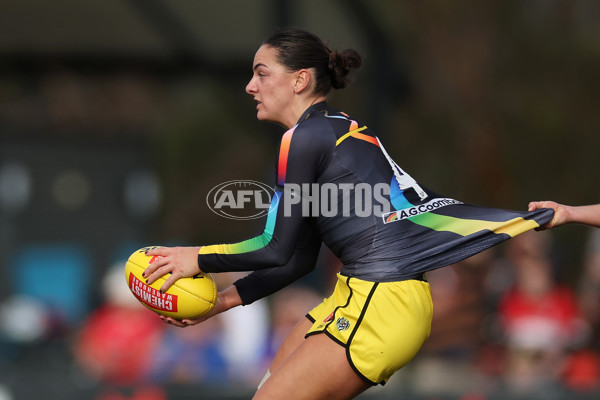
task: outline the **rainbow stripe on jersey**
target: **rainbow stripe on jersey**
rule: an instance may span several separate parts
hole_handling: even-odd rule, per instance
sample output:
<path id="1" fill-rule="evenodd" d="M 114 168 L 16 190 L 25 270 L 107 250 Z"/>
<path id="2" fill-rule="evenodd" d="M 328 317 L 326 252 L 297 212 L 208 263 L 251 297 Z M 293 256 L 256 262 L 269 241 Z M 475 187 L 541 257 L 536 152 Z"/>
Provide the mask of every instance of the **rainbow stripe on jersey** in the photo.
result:
<path id="1" fill-rule="evenodd" d="M 276 191 L 270 204 L 266 223 L 265 227 L 261 235 L 246 240 L 238 243 L 210 245 L 201 247 L 199 254 L 240 254 L 255 251 L 266 247 L 272 240 L 275 228 L 278 209 L 282 195 L 281 189 Z M 287 165 L 292 137 L 297 125 L 290 129 L 283 135 L 280 147 L 278 163 L 277 182 L 279 186 L 284 186 L 287 172 Z"/>
<path id="2" fill-rule="evenodd" d="M 377 137 L 361 134 L 360 131 L 365 130 L 366 126 L 359 128 L 355 121 L 351 121 L 350 131 L 338 139 L 336 146 L 340 145 L 345 140 L 351 137 L 371 143 L 379 147 L 384 153 L 394 172 L 390 185 L 390 198 L 392 206 L 397 210 L 382 216 L 384 224 L 406 219 L 418 225 L 437 231 L 447 231 L 463 236 L 468 236 L 486 230 L 499 234 L 506 234 L 513 237 L 540 226 L 535 220 L 518 217 L 503 221 L 495 221 L 475 219 L 461 218 L 437 214 L 431 211 L 449 205 L 464 204 L 454 199 L 438 198 L 430 199 L 424 204 L 414 204 L 408 201 L 404 194 L 403 185 L 399 184 L 399 180 L 406 181 L 420 192 L 427 196 L 412 177 L 405 172 L 390 158 Z"/>

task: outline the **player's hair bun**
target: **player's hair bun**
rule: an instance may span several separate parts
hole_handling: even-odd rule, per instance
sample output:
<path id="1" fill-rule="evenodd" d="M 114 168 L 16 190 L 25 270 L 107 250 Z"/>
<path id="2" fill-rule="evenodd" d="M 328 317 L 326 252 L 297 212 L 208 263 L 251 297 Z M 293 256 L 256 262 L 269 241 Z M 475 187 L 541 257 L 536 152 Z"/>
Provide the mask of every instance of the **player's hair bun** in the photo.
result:
<path id="1" fill-rule="evenodd" d="M 351 81 L 348 76 L 352 70 L 360 68 L 362 61 L 360 54 L 355 49 L 347 49 L 340 51 L 331 51 L 329 54 L 329 61 L 328 68 L 331 79 L 331 84 L 334 89 L 344 89 Z"/>
<path id="2" fill-rule="evenodd" d="M 320 94 L 327 95 L 332 88 L 341 89 L 345 87 L 350 83 L 349 74 L 352 70 L 360 68 L 362 62 L 360 54 L 356 50 L 350 49 L 339 51 L 333 51 L 317 36 L 304 30 L 293 28 L 282 28 L 275 31 L 263 44 L 275 48 L 277 52 L 277 60 L 290 71 L 296 71 L 306 68 L 314 68 L 315 74 L 315 81 L 314 92 Z"/>

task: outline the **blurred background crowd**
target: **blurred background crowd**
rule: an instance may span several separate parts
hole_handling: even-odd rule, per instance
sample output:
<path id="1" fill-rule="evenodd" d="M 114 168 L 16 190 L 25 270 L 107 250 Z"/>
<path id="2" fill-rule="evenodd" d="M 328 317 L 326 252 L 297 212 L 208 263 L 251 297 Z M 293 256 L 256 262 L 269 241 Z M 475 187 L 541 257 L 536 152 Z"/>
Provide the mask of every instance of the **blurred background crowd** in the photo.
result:
<path id="1" fill-rule="evenodd" d="M 593 0 L 466 1 L 268 0 L 130 0 L 74 1 L 2 0 L 0 12 L 0 400 L 32 399 L 153 400 L 204 398 L 227 399 L 248 398 L 264 374 L 274 351 L 291 326 L 330 291 L 340 263 L 324 248 L 315 271 L 299 283 L 257 303 L 228 312 L 193 328 L 179 329 L 162 324 L 153 313 L 141 307 L 127 290 L 123 272 L 124 262 L 135 249 L 147 245 L 205 244 L 239 240 L 259 232 L 264 221 L 231 221 L 210 212 L 205 195 L 217 184 L 236 179 L 250 179 L 271 184 L 280 128 L 256 121 L 254 102 L 245 92 L 255 50 L 276 26 L 292 25 L 313 31 L 335 48 L 356 48 L 365 58 L 354 85 L 334 95 L 329 102 L 368 124 L 381 137 L 394 159 L 415 178 L 446 196 L 491 207 L 525 209 L 530 200 L 552 199 L 573 205 L 599 202 L 599 127 L 600 4 Z M 361 398 L 451 399 L 596 399 L 600 391 L 600 232 L 581 226 L 565 226 L 554 231 L 530 232 L 457 265 L 428 273 L 435 305 L 432 335 L 416 359 L 386 384 Z M 223 288 L 238 278 L 234 273 L 214 276 Z"/>

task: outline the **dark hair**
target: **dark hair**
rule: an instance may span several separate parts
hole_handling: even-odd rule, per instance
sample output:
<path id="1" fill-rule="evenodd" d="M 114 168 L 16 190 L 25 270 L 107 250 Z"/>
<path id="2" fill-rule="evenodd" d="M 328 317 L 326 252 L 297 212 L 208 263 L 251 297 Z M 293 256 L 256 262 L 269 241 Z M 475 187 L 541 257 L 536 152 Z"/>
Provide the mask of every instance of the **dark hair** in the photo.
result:
<path id="1" fill-rule="evenodd" d="M 277 60 L 289 70 L 294 71 L 306 68 L 313 68 L 315 72 L 315 82 L 314 93 L 327 95 L 331 89 L 342 89 L 350 83 L 349 74 L 351 70 L 358 69 L 361 65 L 362 60 L 360 55 L 356 50 L 350 49 L 339 51 L 331 51 L 327 45 L 317 36 L 309 32 L 295 28 L 282 28 L 277 30 L 262 44 L 273 47 L 277 52 Z"/>

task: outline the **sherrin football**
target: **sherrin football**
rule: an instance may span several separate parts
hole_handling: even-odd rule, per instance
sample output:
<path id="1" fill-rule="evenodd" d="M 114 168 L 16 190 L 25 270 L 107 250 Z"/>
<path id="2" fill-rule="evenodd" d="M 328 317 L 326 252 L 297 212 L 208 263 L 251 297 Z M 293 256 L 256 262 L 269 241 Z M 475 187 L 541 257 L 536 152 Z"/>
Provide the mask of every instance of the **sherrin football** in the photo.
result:
<path id="1" fill-rule="evenodd" d="M 214 307 L 217 297 L 217 287 L 211 275 L 206 273 L 200 273 L 192 277 L 179 279 L 164 293 L 160 292 L 160 288 L 167 278 L 161 277 L 151 285 L 146 284 L 146 279 L 141 276 L 146 268 L 156 260 L 157 256 L 147 256 L 144 252 L 161 246 L 143 247 L 136 251 L 129 257 L 125 267 L 125 275 L 128 286 L 132 293 L 143 305 L 159 314 L 180 320 L 197 318 L 207 313 Z"/>

